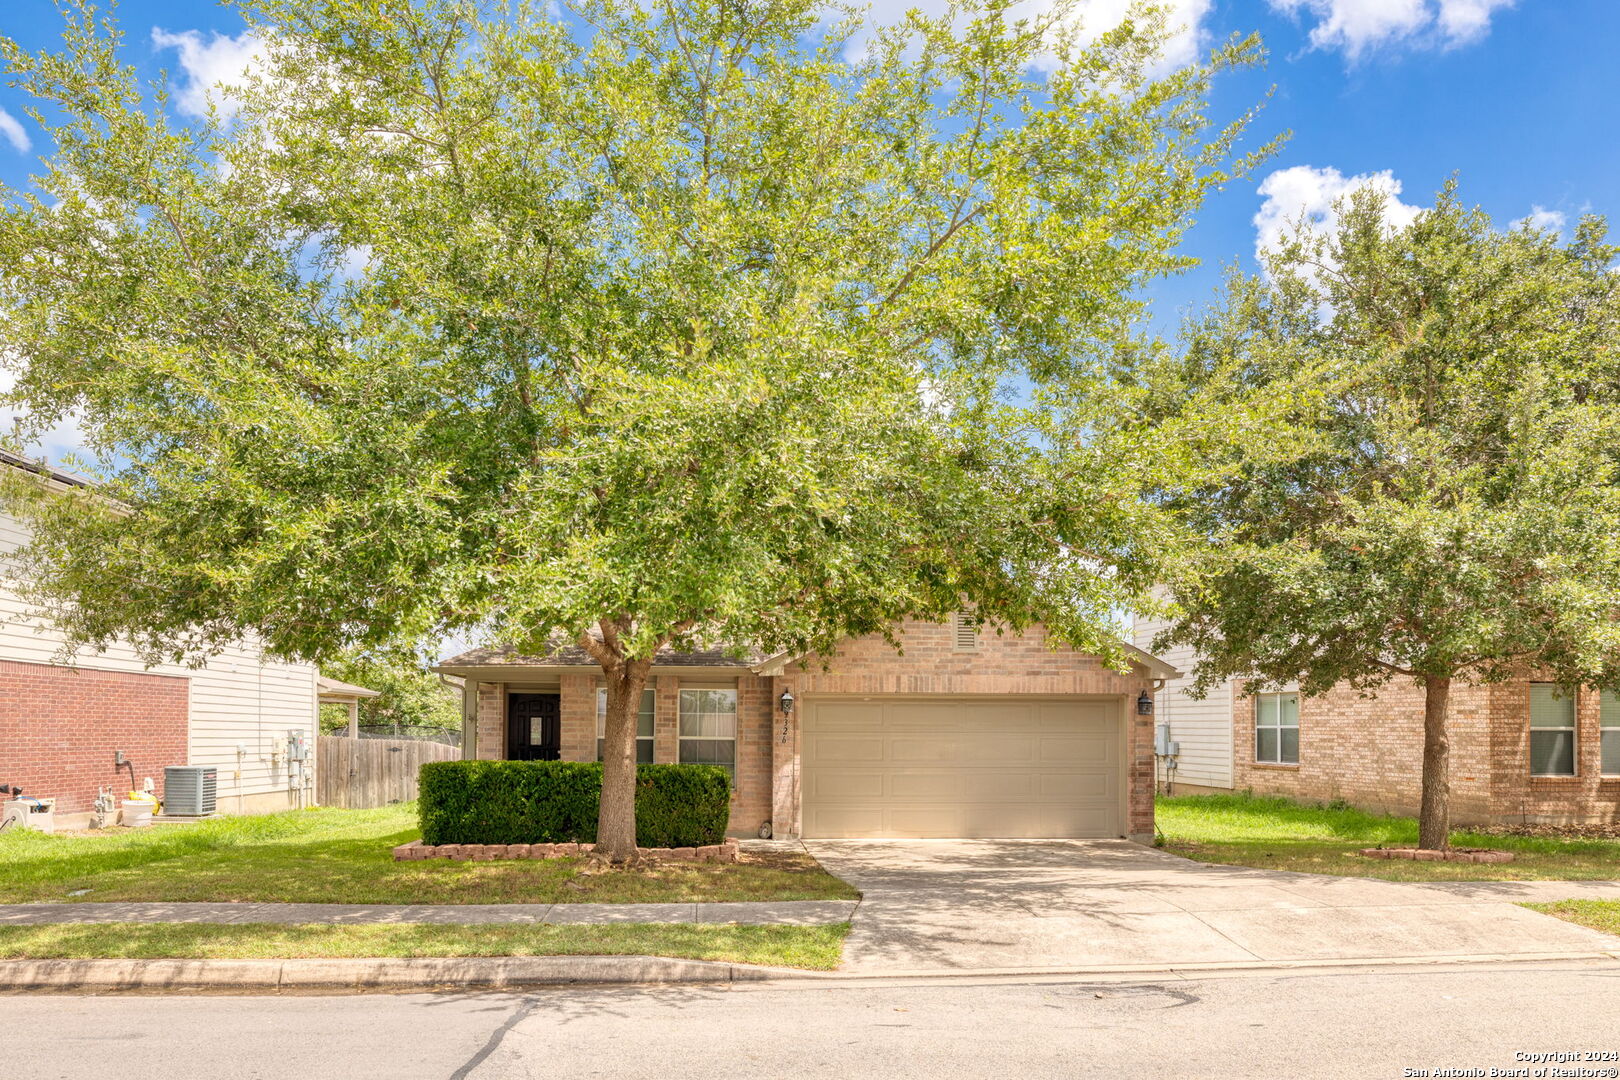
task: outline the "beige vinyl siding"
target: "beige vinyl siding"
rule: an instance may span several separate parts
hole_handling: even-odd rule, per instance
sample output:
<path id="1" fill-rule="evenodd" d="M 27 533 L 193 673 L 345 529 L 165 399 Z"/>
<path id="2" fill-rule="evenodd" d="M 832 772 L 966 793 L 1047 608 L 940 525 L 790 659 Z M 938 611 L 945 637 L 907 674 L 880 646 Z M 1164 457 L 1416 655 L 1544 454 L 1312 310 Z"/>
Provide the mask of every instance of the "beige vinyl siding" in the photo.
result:
<path id="1" fill-rule="evenodd" d="M 238 799 L 261 797 L 256 809 L 267 809 L 263 797 L 288 794 L 289 778 L 283 743 L 291 729 L 303 733 L 310 751 L 306 801 L 313 802 L 313 764 L 318 722 L 314 666 L 263 659 L 248 643 L 230 648 L 197 669 L 167 663 L 148 668 L 129 647 L 116 646 L 104 652 L 80 654 L 73 663 L 80 668 L 185 677 L 189 682 L 189 762 L 136 762 L 137 778 L 148 775 L 160 780 L 162 766 L 186 764 L 212 765 L 218 768 L 219 808 L 227 813 L 239 809 Z M 31 617 L 26 604 L 18 597 L 11 554 L 28 539 L 23 524 L 0 512 L 0 658 L 27 663 L 57 664 L 62 638 L 53 628 Z"/>
<path id="2" fill-rule="evenodd" d="M 1233 785 L 1233 742 L 1232 686 L 1229 682 L 1213 688 L 1203 700 L 1196 700 L 1187 695 L 1185 688 L 1192 683 L 1191 673 L 1196 665 L 1196 658 L 1191 646 L 1180 645 L 1155 655 L 1185 674 L 1180 678 L 1169 680 L 1156 696 L 1155 722 L 1169 722 L 1172 739 L 1180 743 L 1180 754 L 1174 778 L 1175 782 L 1230 789 Z M 1138 618 L 1133 625 L 1132 644 L 1151 652 L 1153 638 L 1165 625 L 1160 621 Z"/>

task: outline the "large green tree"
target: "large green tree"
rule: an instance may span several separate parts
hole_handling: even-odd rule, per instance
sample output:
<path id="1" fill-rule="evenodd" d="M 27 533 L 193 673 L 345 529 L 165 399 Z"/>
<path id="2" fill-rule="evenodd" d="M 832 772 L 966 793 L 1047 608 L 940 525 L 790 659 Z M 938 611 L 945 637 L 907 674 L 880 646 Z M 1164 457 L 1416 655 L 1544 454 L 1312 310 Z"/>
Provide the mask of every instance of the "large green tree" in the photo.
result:
<path id="1" fill-rule="evenodd" d="M 1231 148 L 1243 122 L 1211 127 L 1205 100 L 1214 75 L 1255 55 L 1243 41 L 1163 78 L 1153 74 L 1166 28 L 1150 10 L 1099 36 L 1076 26 L 1073 5 L 1021 22 L 1005 0 L 980 0 L 869 32 L 806 0 L 586 0 L 557 16 L 438 0 L 258 0 L 242 8 L 265 52 L 224 113 L 186 124 L 123 63 L 117 26 L 70 10 L 63 52 L 36 55 L 0 41 L 14 83 L 32 94 L 57 148 L 35 190 L 7 193 L 0 245 L 6 363 L 37 426 L 76 411 L 105 478 L 104 498 L 32 502 L 36 595 L 78 644 L 128 637 L 153 656 L 196 655 L 248 630 L 281 654 L 318 657 L 473 628 L 530 650 L 572 640 L 599 662 L 608 692 L 599 858 L 633 859 L 634 710 L 658 648 L 717 641 L 826 652 L 841 635 L 883 630 L 903 614 L 940 617 L 966 603 L 1014 627 L 1045 619 L 1061 639 L 1113 655 L 1112 614 L 1153 579 L 1154 512 L 1129 500 L 1138 463 L 1123 443 L 1104 455 L 1082 437 L 1102 356 L 1134 329 L 1143 282 L 1187 265 L 1174 246 L 1205 192 L 1245 164 Z"/>
<path id="2" fill-rule="evenodd" d="M 1234 277 L 1223 304 L 1189 327 L 1183 352 L 1144 369 L 1142 409 L 1146 416 L 1253 417 L 1261 400 L 1269 421 L 1230 433 L 1199 475 L 1156 494 L 1183 516 L 1194 536 L 1193 555 L 1170 590 L 1180 612 L 1161 644 L 1184 642 L 1198 649 L 1201 688 L 1231 677 L 1248 678 L 1250 691 L 1292 683 L 1309 696 L 1343 682 L 1368 693 L 1396 679 L 1420 684 L 1426 703 L 1419 844 L 1443 849 L 1449 832 L 1447 705 L 1455 682 L 1486 683 L 1532 672 L 1567 685 L 1620 686 L 1620 348 L 1620 283 L 1601 219 L 1585 218 L 1568 241 L 1526 225 L 1499 231 L 1483 212 L 1463 206 L 1451 186 L 1406 228 L 1389 227 L 1385 197 L 1367 189 L 1341 203 L 1336 228 L 1322 232 L 1303 223 L 1265 262 L 1266 277 Z"/>

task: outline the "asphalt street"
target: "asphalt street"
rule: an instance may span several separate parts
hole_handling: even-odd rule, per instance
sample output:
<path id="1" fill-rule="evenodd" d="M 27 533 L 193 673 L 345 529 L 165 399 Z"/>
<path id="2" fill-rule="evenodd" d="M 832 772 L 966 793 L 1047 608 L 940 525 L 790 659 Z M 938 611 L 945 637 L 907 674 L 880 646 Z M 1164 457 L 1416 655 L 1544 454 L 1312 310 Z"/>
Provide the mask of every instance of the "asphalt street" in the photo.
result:
<path id="1" fill-rule="evenodd" d="M 475 994 L 240 997 L 11 995 L 0 998 L 0 1062 L 6 1076 L 36 1080 L 95 1078 L 370 1080 L 537 1078 L 924 1077 L 1187 1077 L 1410 1077 L 1418 1070 L 1489 1069 L 1586 1068 L 1613 1077 L 1620 1043 L 1620 964 L 1595 964 L 1236 976 L 1138 981 L 933 982 L 805 987 L 555 989 L 523 994 Z M 1594 1061 L 1527 1061 L 1521 1055 L 1589 1052 L 1610 1057 Z"/>

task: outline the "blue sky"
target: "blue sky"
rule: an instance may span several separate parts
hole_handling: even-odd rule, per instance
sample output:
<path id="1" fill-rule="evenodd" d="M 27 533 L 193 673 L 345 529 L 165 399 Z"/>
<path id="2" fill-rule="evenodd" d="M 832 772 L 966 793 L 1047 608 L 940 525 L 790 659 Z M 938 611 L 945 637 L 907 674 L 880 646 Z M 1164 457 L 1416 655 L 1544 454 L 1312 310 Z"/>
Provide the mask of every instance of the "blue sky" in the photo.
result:
<path id="1" fill-rule="evenodd" d="M 1253 269 L 1256 238 L 1302 210 L 1322 211 L 1355 178 L 1373 177 L 1413 208 L 1427 204 L 1449 174 L 1460 174 L 1465 200 L 1480 204 L 1502 224 L 1537 212 L 1546 224 L 1572 223 L 1581 212 L 1620 209 L 1620 147 L 1613 103 L 1620 100 L 1620 3 L 1609 0 L 1170 0 L 1176 22 L 1189 28 L 1171 46 L 1171 64 L 1232 33 L 1259 32 L 1271 56 L 1265 69 L 1228 76 L 1216 90 L 1217 113 L 1230 116 L 1277 88 L 1255 127 L 1256 138 L 1292 132 L 1278 156 L 1207 203 L 1186 246 L 1204 265 L 1186 277 L 1155 288 L 1161 325 L 1169 326 L 1177 309 L 1208 300 L 1227 262 Z M 197 0 L 124 0 L 119 9 L 136 59 L 147 66 L 167 66 L 194 89 L 239 70 L 244 53 L 230 37 L 242 29 L 231 9 Z M 23 113 L 21 94 L 0 86 L 0 179 L 19 185 L 47 148 L 44 136 Z M 10 0 L 0 12 L 0 31 L 29 47 L 49 47 L 60 25 L 50 0 Z M 1116 20 L 1126 0 L 1083 0 L 1095 24 Z M 938 9 L 944 0 L 878 0 L 880 16 L 912 5 Z M 45 451 L 61 452 L 72 439 L 66 430 Z"/>

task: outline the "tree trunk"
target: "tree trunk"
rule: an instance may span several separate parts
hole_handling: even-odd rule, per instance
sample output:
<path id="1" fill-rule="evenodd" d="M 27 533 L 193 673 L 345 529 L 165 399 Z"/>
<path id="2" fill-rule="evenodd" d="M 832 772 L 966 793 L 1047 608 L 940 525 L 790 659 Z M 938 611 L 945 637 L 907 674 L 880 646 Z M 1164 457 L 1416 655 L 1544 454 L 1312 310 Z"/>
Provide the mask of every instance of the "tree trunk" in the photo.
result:
<path id="1" fill-rule="evenodd" d="M 635 804 L 636 780 L 636 727 L 640 701 L 650 673 L 651 660 L 620 661 L 615 667 L 604 666 L 607 690 L 603 746 L 603 777 L 596 842 L 591 854 L 594 861 L 617 865 L 634 863 L 637 859 Z"/>
<path id="2" fill-rule="evenodd" d="M 1447 730 L 1447 714 L 1451 682 L 1451 677 L 1424 675 L 1422 679 L 1425 692 L 1425 734 L 1419 826 L 1419 848 L 1444 851 L 1449 842 L 1449 740 Z"/>

